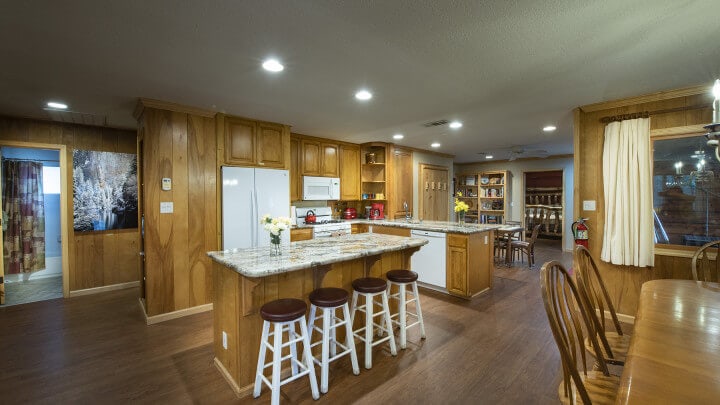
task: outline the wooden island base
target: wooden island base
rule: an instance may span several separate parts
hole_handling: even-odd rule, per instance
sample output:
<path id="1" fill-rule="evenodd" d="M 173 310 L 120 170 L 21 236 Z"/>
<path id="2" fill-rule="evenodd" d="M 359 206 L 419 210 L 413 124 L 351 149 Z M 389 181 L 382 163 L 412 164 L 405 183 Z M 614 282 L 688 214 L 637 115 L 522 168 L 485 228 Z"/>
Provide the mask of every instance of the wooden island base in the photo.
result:
<path id="1" fill-rule="evenodd" d="M 220 263 L 214 262 L 213 278 L 214 288 L 214 363 L 239 397 L 251 395 L 255 376 L 263 321 L 259 314 L 259 309 L 264 303 L 281 298 L 297 298 L 305 300 L 309 305 L 308 296 L 313 289 L 321 287 L 341 287 L 352 293 L 351 280 L 367 276 L 383 278 L 389 270 L 401 268 L 410 269 L 410 256 L 420 248 L 415 247 L 402 250 L 388 252 L 377 255 L 279 274 L 260 277 L 247 277 Z M 227 349 L 223 348 L 223 332 L 227 333 Z M 359 315 L 355 321 L 356 325 L 360 325 L 365 320 Z M 338 340 L 343 338 L 338 331 Z"/>

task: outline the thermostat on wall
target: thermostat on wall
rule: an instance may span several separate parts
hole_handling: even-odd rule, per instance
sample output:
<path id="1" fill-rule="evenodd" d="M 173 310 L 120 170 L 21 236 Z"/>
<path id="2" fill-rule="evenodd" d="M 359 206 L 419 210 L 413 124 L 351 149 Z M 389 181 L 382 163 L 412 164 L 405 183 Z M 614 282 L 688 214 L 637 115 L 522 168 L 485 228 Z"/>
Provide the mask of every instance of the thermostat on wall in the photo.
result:
<path id="1" fill-rule="evenodd" d="M 170 191 L 172 187 L 172 183 L 171 178 L 162 178 L 162 190 L 166 191 Z"/>

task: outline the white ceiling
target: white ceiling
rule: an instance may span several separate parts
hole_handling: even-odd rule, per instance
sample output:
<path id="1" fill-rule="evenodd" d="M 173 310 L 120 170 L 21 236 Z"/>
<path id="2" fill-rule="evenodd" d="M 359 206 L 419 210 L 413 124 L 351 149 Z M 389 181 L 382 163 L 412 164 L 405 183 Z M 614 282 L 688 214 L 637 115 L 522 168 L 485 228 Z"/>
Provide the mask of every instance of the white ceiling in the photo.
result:
<path id="1" fill-rule="evenodd" d="M 457 163 L 482 160 L 481 151 L 507 158 L 512 146 L 558 154 L 572 153 L 572 108 L 586 104 L 706 83 L 720 76 L 720 0 L 492 1 L 318 1 L 209 1 L 178 0 L 174 1 L 30 1 L 0 0 L 0 114 L 50 119 L 43 103 L 51 99 L 64 100 L 73 111 L 106 116 L 109 126 L 135 127 L 132 111 L 138 97 L 152 98 L 291 125 L 294 132 L 354 142 L 391 141 L 394 132 L 406 135 L 400 144 L 426 149 L 433 140 L 442 143 L 439 151 L 456 155 Z M 268 56 L 277 56 L 287 67 L 281 74 L 268 74 L 259 65 Z M 424 128 L 423 123 L 441 119 L 459 119 L 465 124 L 459 131 L 443 127 Z M 361 86 L 373 90 L 374 99 L 362 104 L 352 97 Z M 554 123 L 559 129 L 548 136 L 540 128 Z"/>

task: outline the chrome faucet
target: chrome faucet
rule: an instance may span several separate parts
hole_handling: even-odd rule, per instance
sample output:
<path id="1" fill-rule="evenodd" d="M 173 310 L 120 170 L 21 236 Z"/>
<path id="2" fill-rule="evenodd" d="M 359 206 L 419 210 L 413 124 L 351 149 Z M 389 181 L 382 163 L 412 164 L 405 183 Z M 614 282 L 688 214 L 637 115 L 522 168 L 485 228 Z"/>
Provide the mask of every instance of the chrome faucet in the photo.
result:
<path id="1" fill-rule="evenodd" d="M 403 208 L 405 212 L 405 218 L 406 222 L 411 222 L 412 216 L 409 212 L 408 209 L 408 205 L 407 201 L 404 201 L 403 206 Z"/>

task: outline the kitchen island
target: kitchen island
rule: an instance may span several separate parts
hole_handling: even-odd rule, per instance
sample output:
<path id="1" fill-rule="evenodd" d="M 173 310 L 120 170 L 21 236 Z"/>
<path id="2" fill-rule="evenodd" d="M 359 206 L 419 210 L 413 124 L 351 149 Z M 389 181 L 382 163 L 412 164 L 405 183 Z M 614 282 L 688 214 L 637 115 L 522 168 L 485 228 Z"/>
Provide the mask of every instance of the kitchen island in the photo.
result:
<path id="1" fill-rule="evenodd" d="M 213 282 L 214 342 L 215 364 L 239 397 L 251 394 L 254 380 L 263 323 L 258 310 L 264 303 L 281 298 L 299 298 L 305 300 L 313 289 L 321 287 L 340 287 L 352 292 L 351 281 L 364 276 L 383 277 L 389 270 L 401 268 L 410 269 L 410 256 L 428 243 L 425 239 L 376 234 L 365 233 L 332 238 L 326 238 L 297 242 L 283 246 L 282 256 L 270 256 L 270 246 L 207 253 L 213 260 Z M 363 322 L 359 316 L 356 322 Z"/>

